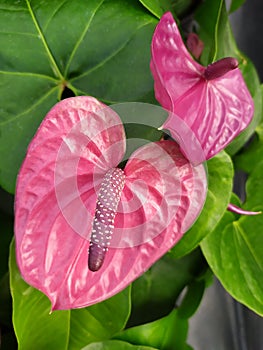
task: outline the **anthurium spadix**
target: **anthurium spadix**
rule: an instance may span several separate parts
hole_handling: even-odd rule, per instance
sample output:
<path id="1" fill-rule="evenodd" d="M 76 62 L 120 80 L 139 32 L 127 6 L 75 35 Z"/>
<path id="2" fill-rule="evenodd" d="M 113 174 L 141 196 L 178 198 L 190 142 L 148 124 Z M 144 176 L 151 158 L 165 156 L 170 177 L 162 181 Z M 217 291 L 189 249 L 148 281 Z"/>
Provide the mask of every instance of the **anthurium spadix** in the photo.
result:
<path id="1" fill-rule="evenodd" d="M 178 241 L 199 215 L 206 197 L 206 173 L 202 164 L 195 167 L 182 155 L 177 144 L 171 140 L 149 143 L 136 150 L 131 156 L 124 169 L 118 167 L 124 156 L 126 144 L 124 128 L 118 115 L 111 109 L 91 97 L 80 96 L 64 100 L 55 105 L 43 121 L 31 143 L 17 180 L 15 211 L 15 233 L 17 262 L 23 277 L 28 283 L 42 291 L 51 299 L 52 309 L 67 309 L 87 306 L 103 300 L 120 291 L 146 270 Z"/>
<path id="2" fill-rule="evenodd" d="M 213 63 L 206 67 L 202 66 L 192 58 L 184 44 L 177 26 L 171 13 L 165 13 L 156 28 L 152 41 L 152 50 L 151 69 L 155 83 L 155 96 L 161 105 L 172 113 L 162 127 L 169 130 L 172 136 L 177 140 L 188 159 L 197 164 L 212 157 L 228 145 L 242 130 L 246 128 L 252 119 L 254 108 L 253 101 L 244 81 L 236 59 L 228 57 Z M 200 144 L 203 152 L 195 151 Z M 182 121 L 178 125 L 178 118 Z M 195 134 L 195 139 L 190 138 Z"/>

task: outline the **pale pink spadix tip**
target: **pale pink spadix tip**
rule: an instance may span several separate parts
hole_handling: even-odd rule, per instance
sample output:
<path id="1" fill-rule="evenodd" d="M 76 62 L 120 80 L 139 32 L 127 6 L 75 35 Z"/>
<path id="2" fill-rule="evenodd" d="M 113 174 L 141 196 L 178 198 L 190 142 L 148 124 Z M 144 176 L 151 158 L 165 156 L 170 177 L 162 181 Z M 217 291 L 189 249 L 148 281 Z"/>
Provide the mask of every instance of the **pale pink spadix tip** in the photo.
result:
<path id="1" fill-rule="evenodd" d="M 89 270 L 95 272 L 99 270 L 103 264 L 114 229 L 114 222 L 117 211 L 117 209 L 125 182 L 125 176 L 123 170 L 119 168 L 111 168 L 105 175 L 101 184 L 97 200 L 90 241 L 88 263 Z"/>
<path id="2" fill-rule="evenodd" d="M 206 80 L 213 80 L 219 78 L 223 76 L 230 71 L 237 68 L 238 66 L 238 60 L 234 58 L 230 57 L 226 57 L 226 58 L 221 59 L 207 66 L 204 72 L 204 76 Z"/>
<path id="3" fill-rule="evenodd" d="M 229 203 L 227 208 L 228 210 L 237 214 L 244 215 L 258 215 L 262 213 L 263 212 L 259 211 L 257 212 L 244 210 L 237 206 L 233 204 Z"/>

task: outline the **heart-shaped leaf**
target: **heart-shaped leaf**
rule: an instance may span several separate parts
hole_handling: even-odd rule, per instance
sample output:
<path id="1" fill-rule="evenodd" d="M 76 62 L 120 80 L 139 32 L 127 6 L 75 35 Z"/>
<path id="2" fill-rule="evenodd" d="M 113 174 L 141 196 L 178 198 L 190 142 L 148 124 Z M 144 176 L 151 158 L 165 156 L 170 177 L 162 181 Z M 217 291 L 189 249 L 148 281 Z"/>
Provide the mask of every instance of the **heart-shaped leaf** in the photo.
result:
<path id="1" fill-rule="evenodd" d="M 12 242 L 10 252 L 10 259 L 9 263 L 11 276 L 10 280 L 13 302 L 13 322 L 18 342 L 21 349 L 30 349 L 34 348 L 43 349 L 47 348 L 52 349 L 79 349 L 90 343 L 97 341 L 106 340 L 124 328 L 130 312 L 130 287 L 109 300 L 84 309 L 67 311 L 62 311 L 50 313 L 50 303 L 47 297 L 37 290 L 25 283 L 21 277 L 18 268 L 16 264 L 14 244 Z"/>
<path id="2" fill-rule="evenodd" d="M 238 300 L 259 314 L 263 316 L 263 283 L 261 278 L 263 270 L 262 248 L 263 238 L 260 229 L 263 225 L 263 215 L 252 216 L 239 216 L 227 211 L 214 231 L 209 234 L 201 244 L 202 250 L 211 268 L 215 274 L 229 293 Z M 253 211 L 263 210 L 262 201 L 263 192 L 262 194 L 263 182 L 262 180 L 263 166 L 262 160 L 255 168 L 248 178 L 246 189 L 247 189 L 247 199 L 244 208 Z"/>
<path id="3" fill-rule="evenodd" d="M 72 95 L 92 95 L 107 102 L 154 100 L 152 80 L 149 67 L 151 38 L 157 20 L 136 1 L 120 0 L 84 2 L 80 0 L 71 1 L 47 0 L 43 2 L 30 0 L 15 2 L 4 1 L 1 5 L 0 14 L 1 49 L 0 72 L 0 101 L 1 107 L 0 126 L 1 130 L 0 143 L 0 183 L 7 190 L 14 193 L 15 181 L 18 171 L 26 152 L 26 148 L 47 111 L 60 99 L 65 88 L 69 88 Z"/>
<path id="4" fill-rule="evenodd" d="M 171 13 L 166 13 L 161 19 L 155 30 L 152 42 L 152 53 L 151 68 L 155 83 L 155 94 L 157 99 L 163 107 L 173 112 L 163 125 L 179 143 L 187 158 L 196 164 L 212 157 L 229 144 L 251 122 L 254 110 L 254 104 L 240 71 L 237 67 L 237 60 L 228 58 L 214 63 L 206 68 L 194 61 L 184 45 L 179 31 Z M 178 124 L 178 118 L 182 122 Z"/>
<path id="5" fill-rule="evenodd" d="M 193 223 L 201 211 L 206 195 L 206 174 L 203 166 L 193 167 L 180 152 L 177 144 L 173 141 L 162 141 L 148 144 L 140 148 L 132 155 L 124 169 L 125 181 L 113 229 L 105 224 L 107 236 L 110 232 L 109 227 L 113 232 L 109 250 L 105 255 L 105 262 L 98 272 L 89 271 L 88 263 L 91 234 L 98 214 L 106 220 L 106 215 L 97 213 L 99 201 L 103 211 L 108 205 L 105 199 L 109 194 L 106 189 L 98 201 L 97 198 L 105 176 L 120 163 L 125 151 L 125 136 L 122 124 L 117 114 L 93 98 L 81 96 L 64 100 L 57 104 L 47 115 L 30 145 L 18 178 L 16 197 L 16 220 L 15 224 L 17 259 L 20 270 L 26 281 L 49 296 L 53 309 L 73 308 L 87 306 L 103 300 L 115 294 L 124 288 L 147 269 L 176 243 Z M 110 180 L 112 185 L 111 191 L 120 185 L 118 181 Z M 98 235 L 103 235 L 101 230 Z"/>

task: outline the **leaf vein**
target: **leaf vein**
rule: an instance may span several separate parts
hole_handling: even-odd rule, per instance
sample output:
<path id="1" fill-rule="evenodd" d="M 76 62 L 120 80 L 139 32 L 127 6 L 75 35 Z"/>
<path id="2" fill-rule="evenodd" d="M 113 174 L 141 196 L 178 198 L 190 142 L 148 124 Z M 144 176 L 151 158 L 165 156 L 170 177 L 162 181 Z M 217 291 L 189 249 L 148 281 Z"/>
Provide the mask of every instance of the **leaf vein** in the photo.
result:
<path id="1" fill-rule="evenodd" d="M 145 26 L 151 23 L 152 22 L 147 22 L 137 28 L 130 38 L 129 38 L 119 47 L 110 55 L 87 71 L 82 74 L 78 75 L 78 76 L 71 79 L 71 82 L 88 75 L 90 74 L 99 68 L 112 59 L 118 55 L 128 44 L 133 38 L 134 37 L 136 32 Z"/>
<path id="2" fill-rule="evenodd" d="M 43 33 L 40 27 L 32 8 L 29 0 L 26 0 L 26 1 L 28 8 L 30 14 L 36 29 L 38 33 L 44 47 L 46 51 L 52 66 L 56 75 L 62 80 L 64 80 L 62 75 L 51 52 L 48 46 L 47 42 Z"/>
<path id="3" fill-rule="evenodd" d="M 26 114 L 30 112 L 36 107 L 39 105 L 54 92 L 57 88 L 57 86 L 50 90 L 32 105 L 26 110 L 16 115 L 12 118 L 9 118 L 8 120 L 1 122 L 0 121 L 0 126 L 2 126 L 12 122 L 17 119 Z"/>
<path id="4" fill-rule="evenodd" d="M 67 76 L 67 73 L 70 65 L 73 59 L 75 54 L 83 39 L 87 32 L 90 27 L 92 21 L 97 12 L 104 2 L 104 0 L 101 0 L 100 2 L 94 11 L 94 12 L 91 16 L 86 26 L 81 34 L 74 47 L 71 53 L 67 64 L 65 70 L 65 76 Z"/>

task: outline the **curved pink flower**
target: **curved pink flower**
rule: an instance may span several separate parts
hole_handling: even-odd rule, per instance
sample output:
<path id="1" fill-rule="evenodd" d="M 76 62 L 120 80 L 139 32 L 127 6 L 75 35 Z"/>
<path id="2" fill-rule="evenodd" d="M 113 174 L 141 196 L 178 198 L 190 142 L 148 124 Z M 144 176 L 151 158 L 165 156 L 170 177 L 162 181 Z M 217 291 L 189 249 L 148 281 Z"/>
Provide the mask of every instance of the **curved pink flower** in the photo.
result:
<path id="1" fill-rule="evenodd" d="M 42 291 L 51 299 L 52 309 L 67 309 L 87 306 L 103 300 L 120 291 L 146 270 L 178 241 L 198 216 L 205 200 L 206 192 L 206 175 L 203 166 L 193 167 L 182 154 L 174 141 L 162 141 L 148 144 L 140 148 L 130 157 L 124 170 L 117 167 L 125 155 L 125 133 L 121 122 L 117 114 L 94 98 L 81 96 L 64 100 L 53 107 L 42 123 L 30 145 L 17 180 L 15 211 L 15 230 L 17 262 L 23 277 L 27 282 Z"/>
<path id="2" fill-rule="evenodd" d="M 195 61 L 186 49 L 176 24 L 171 13 L 165 13 L 156 28 L 152 41 L 152 53 L 151 68 L 155 83 L 155 92 L 156 98 L 164 108 L 173 112 L 164 124 L 162 128 L 170 130 L 171 134 L 179 143 L 187 158 L 196 164 L 212 157 L 229 144 L 251 121 L 253 114 L 253 101 L 240 71 L 237 67 L 238 63 L 235 58 L 226 58 L 204 67 Z M 191 138 L 194 132 L 196 139 Z M 183 122 L 178 124 L 178 118 Z M 174 120 L 174 116 L 179 117 Z"/>

